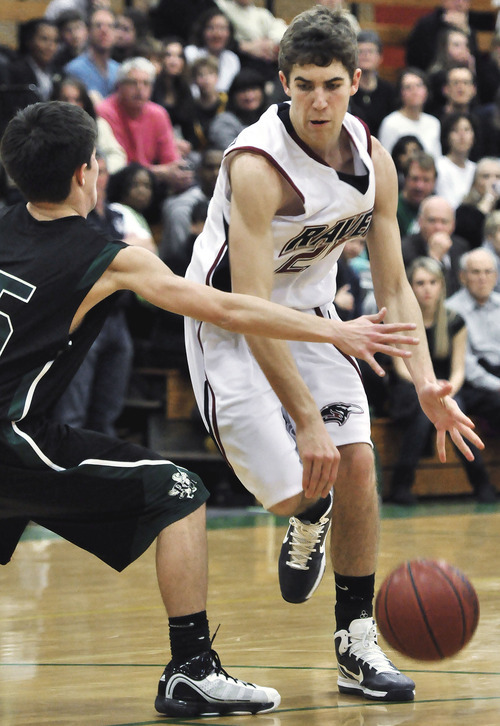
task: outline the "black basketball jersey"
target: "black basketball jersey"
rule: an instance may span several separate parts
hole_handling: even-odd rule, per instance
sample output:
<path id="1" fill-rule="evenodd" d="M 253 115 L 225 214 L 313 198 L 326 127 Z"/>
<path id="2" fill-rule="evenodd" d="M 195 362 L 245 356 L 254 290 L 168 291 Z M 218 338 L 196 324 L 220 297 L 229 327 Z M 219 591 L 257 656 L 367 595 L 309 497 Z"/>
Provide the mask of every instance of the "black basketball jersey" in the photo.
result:
<path id="1" fill-rule="evenodd" d="M 102 326 L 110 301 L 106 300 L 88 313 L 79 328 L 70 336 L 70 325 L 80 305 L 89 291 L 125 244 L 110 238 L 90 227 L 83 217 L 75 216 L 44 222 L 37 221 L 29 213 L 23 203 L 8 209 L 0 218 L 0 420 L 14 421 L 46 412 L 59 397 L 75 373 Z"/>

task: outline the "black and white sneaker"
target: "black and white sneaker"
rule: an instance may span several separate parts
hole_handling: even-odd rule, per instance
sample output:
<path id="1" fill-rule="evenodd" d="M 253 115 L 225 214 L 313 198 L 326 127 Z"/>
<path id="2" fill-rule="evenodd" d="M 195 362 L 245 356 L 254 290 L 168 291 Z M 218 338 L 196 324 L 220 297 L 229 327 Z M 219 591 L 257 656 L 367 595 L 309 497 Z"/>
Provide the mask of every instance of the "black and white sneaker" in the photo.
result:
<path id="1" fill-rule="evenodd" d="M 284 600 L 291 603 L 301 603 L 310 598 L 320 583 L 324 573 L 326 561 L 325 543 L 331 522 L 333 496 L 330 491 L 328 508 L 318 522 L 312 523 L 307 523 L 294 516 L 289 519 L 289 526 L 281 548 L 278 568 L 281 593 Z"/>
<path id="2" fill-rule="evenodd" d="M 192 658 L 184 663 L 178 664 L 168 663 L 159 682 L 158 693 L 155 702 L 155 710 L 164 715 L 181 717 L 216 716 L 264 713 L 273 711 L 279 706 L 281 698 L 277 690 L 241 681 L 228 675 L 222 667 L 218 655 L 213 649 Z"/>
<path id="3" fill-rule="evenodd" d="M 335 646 L 338 664 L 338 685 L 340 693 L 360 694 L 369 699 L 387 701 L 413 701 L 415 693 L 415 685 L 413 681 L 398 670 L 383 652 L 377 643 L 377 632 L 375 623 L 372 618 L 355 619 L 350 623 L 349 630 L 340 630 L 335 633 Z"/>

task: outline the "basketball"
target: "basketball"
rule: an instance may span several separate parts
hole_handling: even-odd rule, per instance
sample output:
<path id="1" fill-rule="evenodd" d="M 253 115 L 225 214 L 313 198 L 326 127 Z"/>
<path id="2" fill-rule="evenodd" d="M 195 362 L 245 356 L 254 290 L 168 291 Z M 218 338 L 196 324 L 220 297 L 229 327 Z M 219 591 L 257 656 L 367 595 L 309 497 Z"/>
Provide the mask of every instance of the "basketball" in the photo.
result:
<path id="1" fill-rule="evenodd" d="M 405 562 L 389 574 L 383 582 L 376 597 L 375 614 L 380 632 L 389 645 L 401 653 L 416 660 L 435 661 L 452 656 L 461 650 L 472 638 L 479 620 L 479 603 L 475 589 L 465 575 L 458 569 L 443 561 L 420 559 Z"/>

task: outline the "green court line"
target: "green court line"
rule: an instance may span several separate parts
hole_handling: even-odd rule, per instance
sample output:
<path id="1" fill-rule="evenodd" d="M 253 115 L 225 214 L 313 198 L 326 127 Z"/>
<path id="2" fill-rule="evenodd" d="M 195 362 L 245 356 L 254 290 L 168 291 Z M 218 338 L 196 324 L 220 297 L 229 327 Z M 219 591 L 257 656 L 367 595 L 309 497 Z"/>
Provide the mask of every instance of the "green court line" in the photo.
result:
<path id="1" fill-rule="evenodd" d="M 84 663 L 17 662 L 9 662 L 1 661 L 0 667 L 50 667 L 59 668 L 63 667 L 88 668 L 164 668 L 165 663 L 94 663 L 90 662 Z M 272 665 L 253 665 L 227 664 L 225 667 L 232 669 L 272 670 L 297 671 L 327 671 L 336 672 L 337 666 L 294 666 Z M 482 671 L 416 668 L 405 668 L 405 673 L 451 675 L 484 676 L 500 676 L 500 672 L 494 671 Z"/>
<path id="2" fill-rule="evenodd" d="M 430 699 L 417 699 L 408 703 L 374 702 L 362 701 L 358 703 L 350 704 L 339 704 L 332 706 L 317 706 L 298 708 L 291 708 L 287 709 L 279 708 L 269 714 L 277 716 L 289 713 L 310 713 L 320 711 L 328 711 L 332 712 L 350 709 L 357 709 L 355 710 L 384 706 L 389 709 L 393 706 L 413 709 L 414 705 L 430 703 L 446 703 L 488 701 L 500 700 L 500 696 L 485 697 L 465 697 Z M 155 720 L 134 722 L 107 724 L 104 726 L 148 726 L 162 724 L 161 716 Z M 187 719 L 174 720 L 170 717 L 166 723 L 178 726 L 199 726 L 200 719 Z M 210 718 L 210 726 L 236 726 L 236 724 L 231 724 L 226 715 L 223 720 L 218 722 Z M 238 720 L 238 726 L 242 722 Z M 265 717 L 268 714 L 261 714 Z"/>
<path id="3" fill-rule="evenodd" d="M 382 519 L 405 519 L 442 516 L 456 516 L 466 514 L 474 514 L 481 515 L 494 513 L 500 511 L 500 503 L 488 504 L 481 504 L 474 501 L 461 499 L 449 501 L 445 499 L 424 502 L 412 507 L 406 507 L 390 504 L 383 504 L 381 508 Z M 246 528 L 251 528 L 257 526 L 269 526 L 271 522 L 275 526 L 285 526 L 289 523 L 286 517 L 278 517 L 258 507 L 250 507 L 245 509 L 235 510 L 228 509 L 227 513 L 215 514 L 208 507 L 207 514 L 207 530 Z M 60 539 L 57 535 L 38 525 L 30 524 L 23 534 L 22 541 Z"/>

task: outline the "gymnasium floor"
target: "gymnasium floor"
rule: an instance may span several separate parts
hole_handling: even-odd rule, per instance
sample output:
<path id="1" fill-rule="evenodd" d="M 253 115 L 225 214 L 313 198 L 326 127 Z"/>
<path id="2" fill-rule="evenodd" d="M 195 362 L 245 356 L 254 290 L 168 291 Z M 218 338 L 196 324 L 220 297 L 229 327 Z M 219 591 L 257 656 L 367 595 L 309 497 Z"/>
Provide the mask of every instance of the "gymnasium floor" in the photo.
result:
<path id="1" fill-rule="evenodd" d="M 480 623 L 474 639 L 456 658 L 429 664 L 408 660 L 387 649 L 388 654 L 418 685 L 414 704 L 379 704 L 337 694 L 332 638 L 333 578 L 329 571 L 313 599 L 302 605 L 289 605 L 280 599 L 275 566 L 286 523 L 258 509 L 209 511 L 210 581 L 209 613 L 213 632 L 221 624 L 214 646 L 230 674 L 278 688 L 283 698 L 278 711 L 263 716 L 214 718 L 201 722 L 216 726 L 239 726 L 249 722 L 258 726 L 394 726 L 407 723 L 422 726 L 498 726 L 500 722 L 500 651 L 499 578 L 500 505 L 476 505 L 470 500 L 453 500 L 446 503 L 429 503 L 410 510 L 384 505 L 378 582 L 401 561 L 418 557 L 443 558 L 465 571 L 477 589 L 481 607 Z M 145 726 L 151 724 L 200 724 L 199 720 L 161 719 L 153 708 L 157 681 L 168 658 L 168 633 L 160 598 L 155 587 L 154 548 L 120 575 L 80 550 L 37 527 L 31 527 L 9 566 L 0 569 L 0 726 Z"/>

